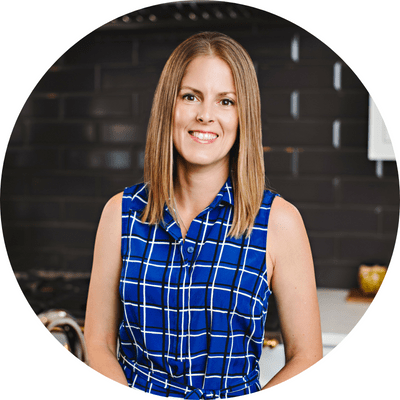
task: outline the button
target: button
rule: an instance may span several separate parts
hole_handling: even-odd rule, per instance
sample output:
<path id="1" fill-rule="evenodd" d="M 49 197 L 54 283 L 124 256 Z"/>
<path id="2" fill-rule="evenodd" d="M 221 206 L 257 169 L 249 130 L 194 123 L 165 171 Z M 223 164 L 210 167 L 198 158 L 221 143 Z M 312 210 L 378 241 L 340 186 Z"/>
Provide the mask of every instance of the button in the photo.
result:
<path id="1" fill-rule="evenodd" d="M 191 246 L 187 248 L 187 252 L 191 254 L 194 252 L 194 248 L 195 247 Z"/>

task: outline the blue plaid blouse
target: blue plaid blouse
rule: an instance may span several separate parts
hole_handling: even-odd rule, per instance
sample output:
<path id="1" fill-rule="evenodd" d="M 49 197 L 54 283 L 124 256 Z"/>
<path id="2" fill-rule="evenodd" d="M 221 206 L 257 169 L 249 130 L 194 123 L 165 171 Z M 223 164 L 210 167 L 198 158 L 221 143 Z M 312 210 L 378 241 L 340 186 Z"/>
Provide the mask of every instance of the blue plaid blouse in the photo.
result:
<path id="1" fill-rule="evenodd" d="M 118 337 L 118 359 L 130 386 L 157 395 L 190 398 L 208 398 L 231 397 L 259 391 L 259 361 L 263 345 L 264 328 L 270 291 L 267 281 L 266 260 L 266 244 L 269 213 L 275 194 L 265 190 L 264 198 L 250 238 L 230 238 L 227 234 L 231 225 L 234 207 L 231 181 L 229 177 L 212 203 L 193 220 L 183 242 L 180 228 L 165 207 L 164 222 L 156 226 L 141 222 L 140 215 L 147 202 L 147 193 L 143 183 L 125 189 L 122 202 L 122 251 L 123 262 L 119 290 L 123 308 L 123 314 Z"/>

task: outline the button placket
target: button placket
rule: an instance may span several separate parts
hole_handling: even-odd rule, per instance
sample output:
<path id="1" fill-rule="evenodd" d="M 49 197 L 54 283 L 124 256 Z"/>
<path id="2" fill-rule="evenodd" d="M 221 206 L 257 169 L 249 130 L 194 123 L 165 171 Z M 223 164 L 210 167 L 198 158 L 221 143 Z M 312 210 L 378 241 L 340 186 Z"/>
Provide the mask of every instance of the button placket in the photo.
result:
<path id="1" fill-rule="evenodd" d="M 188 331 L 187 304 L 188 303 L 187 296 L 188 296 L 187 289 L 187 274 L 187 263 L 185 255 L 185 248 L 184 243 L 180 242 L 180 247 L 181 267 L 179 273 L 178 280 L 179 284 L 177 292 L 177 299 L 179 306 L 177 306 L 177 324 L 176 339 L 175 360 L 177 361 L 184 362 L 186 358 L 183 353 L 187 353 L 187 341 L 186 336 Z"/>
<path id="2" fill-rule="evenodd" d="M 185 265 L 186 263 L 189 268 L 192 264 L 195 256 L 196 245 L 190 241 L 185 241 L 183 244 L 183 253 L 185 260 Z"/>

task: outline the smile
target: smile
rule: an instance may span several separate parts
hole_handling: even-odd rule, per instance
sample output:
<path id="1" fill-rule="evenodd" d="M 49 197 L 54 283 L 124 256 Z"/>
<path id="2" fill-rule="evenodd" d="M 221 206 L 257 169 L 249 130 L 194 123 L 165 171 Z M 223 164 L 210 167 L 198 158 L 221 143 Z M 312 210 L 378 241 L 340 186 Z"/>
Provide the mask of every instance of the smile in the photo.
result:
<path id="1" fill-rule="evenodd" d="M 210 143 L 214 141 L 218 138 L 218 135 L 212 132 L 196 131 L 189 131 L 189 133 L 194 139 L 198 139 L 198 141 L 207 142 L 205 143 Z"/>

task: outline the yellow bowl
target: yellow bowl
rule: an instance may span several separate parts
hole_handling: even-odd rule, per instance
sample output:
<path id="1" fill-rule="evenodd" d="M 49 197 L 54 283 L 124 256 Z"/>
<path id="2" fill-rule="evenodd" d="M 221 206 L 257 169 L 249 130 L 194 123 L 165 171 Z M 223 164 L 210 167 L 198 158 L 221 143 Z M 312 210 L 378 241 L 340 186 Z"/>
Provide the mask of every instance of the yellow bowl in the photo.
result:
<path id="1" fill-rule="evenodd" d="M 376 294 L 380 287 L 387 271 L 387 267 L 376 265 L 372 266 L 360 265 L 359 270 L 358 277 L 360 289 L 366 294 Z"/>

